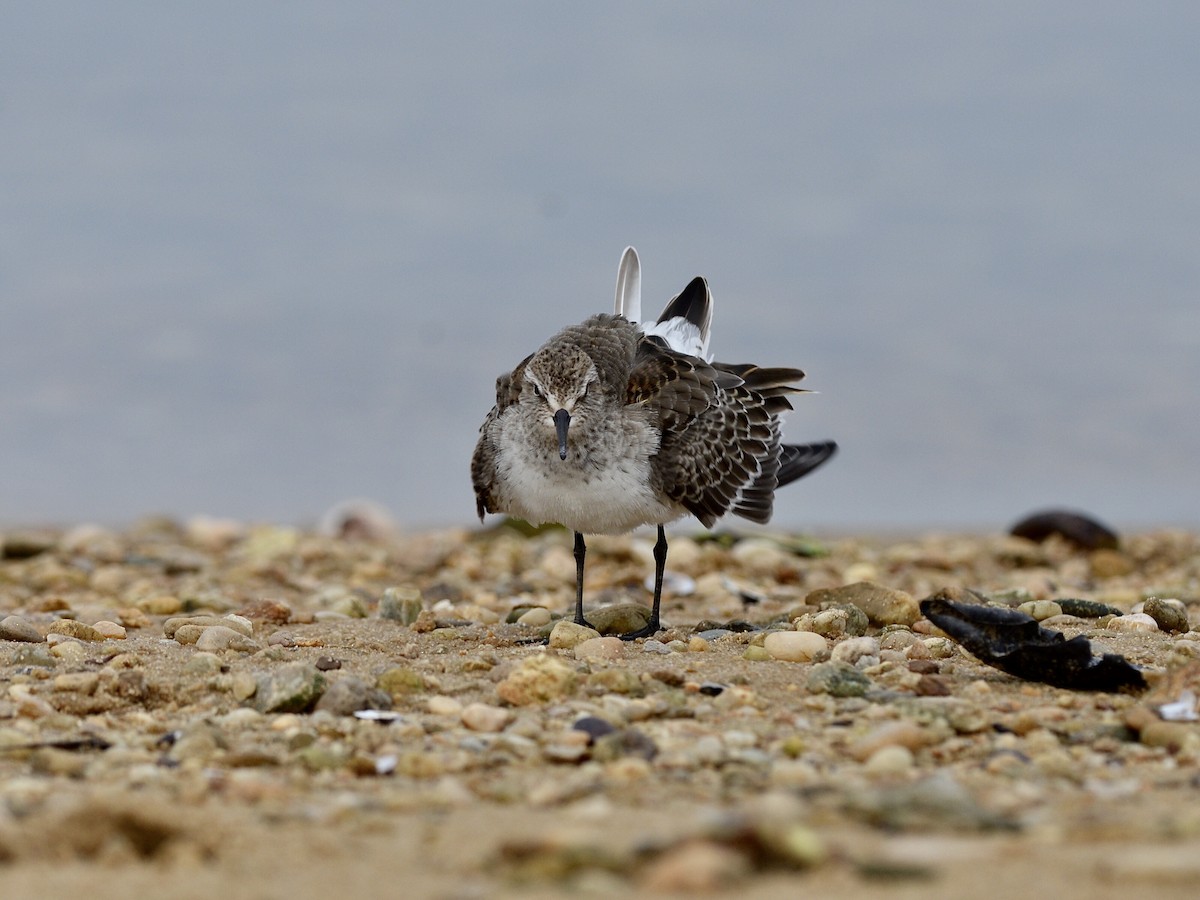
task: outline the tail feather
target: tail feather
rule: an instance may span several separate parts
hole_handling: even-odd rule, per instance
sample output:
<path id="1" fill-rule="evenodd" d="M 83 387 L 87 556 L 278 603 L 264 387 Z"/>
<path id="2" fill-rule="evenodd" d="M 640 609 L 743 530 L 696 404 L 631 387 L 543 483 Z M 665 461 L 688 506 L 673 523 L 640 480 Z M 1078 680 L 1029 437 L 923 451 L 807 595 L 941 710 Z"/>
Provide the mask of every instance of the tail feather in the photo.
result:
<path id="1" fill-rule="evenodd" d="M 635 248 L 629 246 L 624 251 L 620 261 L 616 285 L 615 302 L 615 314 L 624 316 L 629 322 L 638 323 L 641 318 L 641 283 L 640 262 Z"/>
<path id="2" fill-rule="evenodd" d="M 712 296 L 706 280 L 698 275 L 684 289 L 669 302 L 655 323 L 644 328 L 645 333 L 662 337 L 671 349 L 710 361 L 708 349 L 712 318 Z"/>

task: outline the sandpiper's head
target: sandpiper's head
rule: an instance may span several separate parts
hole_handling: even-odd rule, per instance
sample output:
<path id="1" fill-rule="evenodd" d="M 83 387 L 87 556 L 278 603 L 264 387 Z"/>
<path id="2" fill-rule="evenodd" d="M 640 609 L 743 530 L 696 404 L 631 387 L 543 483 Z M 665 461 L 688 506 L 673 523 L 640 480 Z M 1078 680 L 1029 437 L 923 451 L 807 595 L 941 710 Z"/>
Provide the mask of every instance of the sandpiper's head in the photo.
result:
<path id="1" fill-rule="evenodd" d="M 534 405 L 543 416 L 546 425 L 556 433 L 560 458 L 566 459 L 568 448 L 568 429 L 573 417 L 586 418 L 589 402 L 589 391 L 594 390 L 600 378 L 593 360 L 584 352 L 574 345 L 558 343 L 545 346 L 531 358 L 525 369 L 522 402 Z"/>

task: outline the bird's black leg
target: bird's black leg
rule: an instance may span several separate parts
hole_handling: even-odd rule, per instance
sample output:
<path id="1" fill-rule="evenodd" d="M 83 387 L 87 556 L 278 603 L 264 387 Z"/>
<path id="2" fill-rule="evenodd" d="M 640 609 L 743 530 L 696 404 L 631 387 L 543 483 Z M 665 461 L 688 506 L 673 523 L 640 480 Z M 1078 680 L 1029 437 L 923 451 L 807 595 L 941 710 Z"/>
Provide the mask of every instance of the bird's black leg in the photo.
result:
<path id="1" fill-rule="evenodd" d="M 655 571 L 654 590 L 651 616 L 646 626 L 634 632 L 620 636 L 622 640 L 634 640 L 640 638 L 652 636 L 661 630 L 660 617 L 660 607 L 668 545 L 665 536 L 664 527 L 660 524 L 657 531 L 657 541 L 653 548 L 653 554 L 655 562 Z"/>
<path id="2" fill-rule="evenodd" d="M 574 555 L 576 562 L 577 581 L 575 623 L 584 626 L 591 627 L 584 617 L 583 608 L 583 593 L 586 547 L 583 535 L 578 532 L 574 532 Z"/>

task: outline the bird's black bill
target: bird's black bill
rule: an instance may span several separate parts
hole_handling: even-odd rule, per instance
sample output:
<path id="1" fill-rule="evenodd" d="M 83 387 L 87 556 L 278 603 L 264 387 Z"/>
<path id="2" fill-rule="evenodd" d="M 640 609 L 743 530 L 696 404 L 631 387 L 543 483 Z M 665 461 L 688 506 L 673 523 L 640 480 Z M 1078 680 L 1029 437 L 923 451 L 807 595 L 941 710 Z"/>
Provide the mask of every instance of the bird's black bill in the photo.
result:
<path id="1" fill-rule="evenodd" d="M 567 442 L 568 430 L 570 422 L 570 415 L 567 410 L 559 408 L 553 416 L 556 428 L 559 446 L 560 459 L 565 460 L 567 455 Z"/>

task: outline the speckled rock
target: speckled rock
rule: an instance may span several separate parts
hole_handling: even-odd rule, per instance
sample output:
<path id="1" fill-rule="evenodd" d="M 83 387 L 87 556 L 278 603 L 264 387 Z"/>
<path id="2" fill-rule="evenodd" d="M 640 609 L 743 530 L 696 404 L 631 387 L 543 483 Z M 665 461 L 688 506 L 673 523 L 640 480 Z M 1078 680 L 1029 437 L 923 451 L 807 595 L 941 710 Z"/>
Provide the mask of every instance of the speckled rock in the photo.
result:
<path id="1" fill-rule="evenodd" d="M 1153 597 L 1146 600 L 1143 606 L 1142 612 L 1151 617 L 1162 631 L 1180 633 L 1189 631 L 1190 626 L 1186 606 L 1178 600 Z"/>
<path id="2" fill-rule="evenodd" d="M 515 706 L 522 706 L 543 703 L 563 698 L 573 692 L 579 678 L 574 669 L 555 657 L 543 653 L 524 659 L 519 666 L 496 686 L 497 696 L 505 702 Z"/>
<path id="3" fill-rule="evenodd" d="M 548 643 L 551 649 L 571 650 L 581 643 L 599 637 L 600 633 L 595 629 L 577 624 L 570 620 L 564 619 L 556 622 L 550 633 Z"/>
<path id="4" fill-rule="evenodd" d="M 834 640 L 843 636 L 858 636 L 864 634 L 869 624 L 866 614 L 856 607 L 847 605 L 823 610 L 816 613 L 807 613 L 794 620 L 795 630 L 813 632 Z"/>
<path id="5" fill-rule="evenodd" d="M 837 697 L 863 696 L 872 686 L 871 679 L 855 667 L 844 662 L 836 662 L 830 661 L 813 666 L 806 680 L 806 688 L 812 693 L 828 694 Z"/>
<path id="6" fill-rule="evenodd" d="M 880 643 L 876 638 L 863 636 L 847 639 L 835 645 L 830 656 L 831 660 L 844 662 L 859 668 L 865 668 L 879 663 L 881 650 Z"/>

